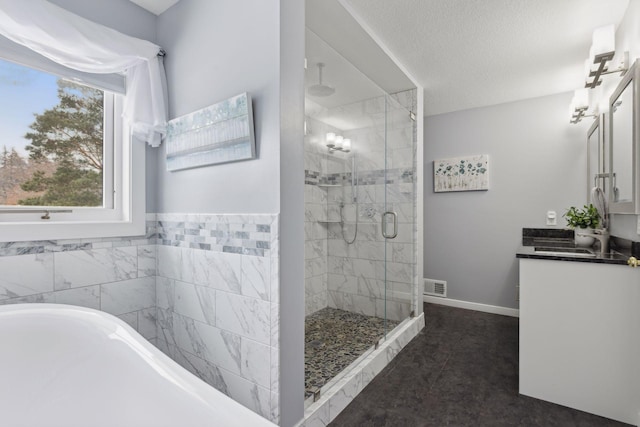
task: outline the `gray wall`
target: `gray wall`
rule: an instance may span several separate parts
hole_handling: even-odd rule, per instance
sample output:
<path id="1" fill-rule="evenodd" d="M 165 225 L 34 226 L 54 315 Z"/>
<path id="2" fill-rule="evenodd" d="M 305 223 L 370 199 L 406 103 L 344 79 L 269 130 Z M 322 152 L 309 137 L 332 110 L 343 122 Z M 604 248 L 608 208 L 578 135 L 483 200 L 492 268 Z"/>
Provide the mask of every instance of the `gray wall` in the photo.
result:
<path id="1" fill-rule="evenodd" d="M 425 118 L 424 276 L 448 281 L 448 298 L 506 307 L 517 308 L 516 295 L 518 271 L 515 253 L 521 242 L 521 228 L 526 227 L 545 227 L 546 210 L 555 210 L 559 216 L 558 227 L 567 225 L 561 216 L 569 206 L 585 204 L 586 194 L 586 133 L 590 123 L 586 120 L 577 125 L 569 125 L 568 108 L 573 94 L 568 93 L 429 117 Z M 490 190 L 481 192 L 433 193 L 433 160 L 474 154 L 489 154 Z"/>
<path id="2" fill-rule="evenodd" d="M 158 187 L 157 183 L 158 167 L 158 160 L 159 154 L 164 152 L 162 146 L 159 148 L 155 148 L 147 146 L 145 156 L 145 172 L 146 176 L 145 187 L 146 209 L 146 213 L 156 213 L 157 209 Z"/>
<path id="3" fill-rule="evenodd" d="M 157 31 L 159 44 L 168 52 L 165 61 L 169 94 L 169 118 L 175 118 L 245 91 L 250 93 L 253 100 L 258 159 L 254 160 L 174 172 L 166 172 L 163 147 L 158 154 L 158 187 L 157 212 L 222 213 L 277 213 L 279 209 L 279 121 L 280 117 L 279 92 L 279 33 L 280 27 L 279 0 L 248 0 L 240 2 L 231 0 L 183 0 L 158 17 Z"/>
<path id="4" fill-rule="evenodd" d="M 174 118 L 246 91 L 252 95 L 258 159 L 170 173 L 166 169 L 163 149 L 157 153 L 158 179 L 157 212 L 212 213 L 280 213 L 279 265 L 287 266 L 279 271 L 281 364 L 280 381 L 281 426 L 292 426 L 303 416 L 304 376 L 303 353 L 304 315 L 303 274 L 304 232 L 303 226 L 304 206 L 303 192 L 304 176 L 302 147 L 304 50 L 304 3 L 296 0 L 183 0 L 158 17 L 158 40 L 168 53 L 165 60 L 169 92 L 169 117 Z"/>

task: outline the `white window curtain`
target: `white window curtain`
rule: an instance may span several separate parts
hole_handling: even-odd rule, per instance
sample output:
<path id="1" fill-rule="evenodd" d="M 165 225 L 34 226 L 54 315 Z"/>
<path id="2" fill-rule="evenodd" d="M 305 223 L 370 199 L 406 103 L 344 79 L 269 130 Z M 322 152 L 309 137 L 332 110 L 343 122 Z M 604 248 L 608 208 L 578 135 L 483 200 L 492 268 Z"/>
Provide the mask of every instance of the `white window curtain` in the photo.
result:
<path id="1" fill-rule="evenodd" d="M 133 136 L 146 142 L 155 147 L 159 146 L 166 129 L 166 94 L 163 64 L 159 55 L 160 47 L 150 42 L 125 35 L 119 32 L 83 18 L 44 0 L 0 0 L 0 34 L 11 40 L 32 50 L 61 65 L 84 72 L 101 74 L 125 72 L 126 78 L 126 93 L 124 109 L 124 118 L 131 128 Z"/>

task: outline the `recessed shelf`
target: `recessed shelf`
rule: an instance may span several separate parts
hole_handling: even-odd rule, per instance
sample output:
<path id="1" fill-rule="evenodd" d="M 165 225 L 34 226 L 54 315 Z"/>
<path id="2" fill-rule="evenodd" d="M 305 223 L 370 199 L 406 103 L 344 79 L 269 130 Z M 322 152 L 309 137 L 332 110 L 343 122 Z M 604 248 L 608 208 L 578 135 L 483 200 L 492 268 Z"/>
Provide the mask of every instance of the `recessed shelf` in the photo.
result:
<path id="1" fill-rule="evenodd" d="M 322 224 L 326 224 L 341 223 L 341 221 L 339 220 L 318 220 L 317 222 Z"/>
<path id="2" fill-rule="evenodd" d="M 318 187 L 340 187 L 343 185 L 339 184 L 317 184 Z"/>

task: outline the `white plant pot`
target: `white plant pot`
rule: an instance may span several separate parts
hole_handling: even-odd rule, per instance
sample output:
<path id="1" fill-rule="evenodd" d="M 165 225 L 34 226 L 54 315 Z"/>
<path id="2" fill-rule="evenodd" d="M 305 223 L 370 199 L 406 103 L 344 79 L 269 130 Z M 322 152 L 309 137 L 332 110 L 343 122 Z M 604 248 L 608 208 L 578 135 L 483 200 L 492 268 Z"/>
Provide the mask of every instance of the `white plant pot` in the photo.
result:
<path id="1" fill-rule="evenodd" d="M 592 234 L 596 231 L 594 229 L 582 228 L 574 228 L 575 238 L 575 242 L 576 246 L 583 247 L 592 247 L 595 242 L 595 238 L 591 236 L 579 236 L 578 233 L 588 233 Z"/>

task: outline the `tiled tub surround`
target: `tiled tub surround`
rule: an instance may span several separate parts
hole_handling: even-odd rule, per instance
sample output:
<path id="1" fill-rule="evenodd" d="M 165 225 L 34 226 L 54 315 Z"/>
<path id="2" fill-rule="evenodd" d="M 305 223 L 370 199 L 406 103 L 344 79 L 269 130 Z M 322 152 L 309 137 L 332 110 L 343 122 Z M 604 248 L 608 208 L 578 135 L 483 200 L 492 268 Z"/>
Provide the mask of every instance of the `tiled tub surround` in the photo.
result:
<path id="1" fill-rule="evenodd" d="M 156 302 L 155 283 L 156 265 L 155 214 L 147 217 L 147 235 L 138 237 L 0 243 L 0 304 L 31 303 L 37 302 L 69 304 L 98 309 L 117 316 L 132 326 L 142 335 L 153 342 L 156 337 Z"/>
<path id="2" fill-rule="evenodd" d="M 279 356 L 278 215 L 190 215 L 158 214 L 157 285 L 157 346 L 186 368 L 216 388 L 263 416 L 277 423 L 279 418 Z"/>
<path id="3" fill-rule="evenodd" d="M 277 423 L 279 418 L 279 364 L 278 215 L 224 215 L 148 214 L 146 235 L 132 238 L 94 239 L 0 243 L 0 304 L 41 302 L 70 304 L 99 309 L 118 316 L 190 371 L 229 396 L 263 416 Z"/>

